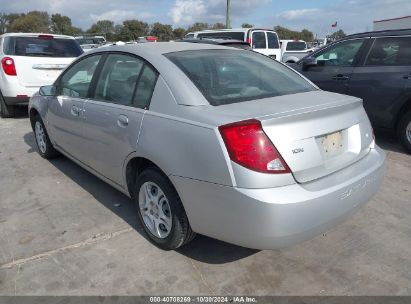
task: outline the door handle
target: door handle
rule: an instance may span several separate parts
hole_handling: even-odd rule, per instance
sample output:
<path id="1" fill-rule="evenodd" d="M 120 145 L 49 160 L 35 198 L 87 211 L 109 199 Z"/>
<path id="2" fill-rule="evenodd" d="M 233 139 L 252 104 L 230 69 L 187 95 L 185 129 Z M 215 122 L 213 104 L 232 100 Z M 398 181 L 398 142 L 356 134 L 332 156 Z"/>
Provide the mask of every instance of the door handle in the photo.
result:
<path id="1" fill-rule="evenodd" d="M 403 79 L 409 79 L 407 80 L 411 79 L 411 73 L 407 75 L 405 75 L 404 74 Z"/>
<path id="2" fill-rule="evenodd" d="M 339 74 L 334 76 L 331 78 L 334 80 L 348 80 L 350 77 L 346 75 Z"/>
<path id="3" fill-rule="evenodd" d="M 117 122 L 119 126 L 124 128 L 125 126 L 126 128 L 129 122 L 128 117 L 126 115 L 122 115 L 122 114 L 118 116 L 118 118 Z"/>
<path id="4" fill-rule="evenodd" d="M 74 116 L 79 116 L 81 111 L 81 110 L 80 108 L 76 106 L 72 106 L 71 109 L 71 114 Z"/>

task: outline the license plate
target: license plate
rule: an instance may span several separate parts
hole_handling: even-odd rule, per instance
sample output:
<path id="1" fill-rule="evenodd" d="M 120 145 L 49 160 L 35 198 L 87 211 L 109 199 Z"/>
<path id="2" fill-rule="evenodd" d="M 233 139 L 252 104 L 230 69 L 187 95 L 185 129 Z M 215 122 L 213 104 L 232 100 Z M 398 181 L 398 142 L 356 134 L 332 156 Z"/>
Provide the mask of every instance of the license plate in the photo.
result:
<path id="1" fill-rule="evenodd" d="M 343 147 L 343 138 L 342 131 L 337 131 L 339 132 L 332 133 L 321 137 L 321 141 L 323 148 L 324 153 L 328 155 L 333 155 L 337 154 L 342 151 Z"/>

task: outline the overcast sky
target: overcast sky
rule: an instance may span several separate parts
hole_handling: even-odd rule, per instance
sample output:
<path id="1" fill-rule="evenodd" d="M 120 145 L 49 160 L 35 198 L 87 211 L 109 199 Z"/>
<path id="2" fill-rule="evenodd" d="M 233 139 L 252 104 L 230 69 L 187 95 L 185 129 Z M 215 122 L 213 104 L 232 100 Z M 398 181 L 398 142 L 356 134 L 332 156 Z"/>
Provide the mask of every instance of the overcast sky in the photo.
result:
<path id="1" fill-rule="evenodd" d="M 252 23 L 256 26 L 271 28 L 276 25 L 281 25 L 298 30 L 306 28 L 321 36 L 332 31 L 331 24 L 338 21 L 338 28 L 348 33 L 352 33 L 371 30 L 373 21 L 383 19 L 411 15 L 411 0 L 274 0 L 231 0 L 232 5 L 231 12 L 232 27 L 240 26 L 244 22 Z M 52 13 L 59 13 L 69 16 L 72 20 L 74 25 L 86 29 L 93 23 L 102 19 L 108 19 L 118 23 L 127 19 L 139 19 L 150 23 L 158 21 L 176 26 L 186 26 L 195 22 L 225 22 L 225 10 L 226 0 L 122 0 L 118 1 L 107 0 L 0 0 L 0 12 L 26 12 L 32 10 L 43 10 Z"/>

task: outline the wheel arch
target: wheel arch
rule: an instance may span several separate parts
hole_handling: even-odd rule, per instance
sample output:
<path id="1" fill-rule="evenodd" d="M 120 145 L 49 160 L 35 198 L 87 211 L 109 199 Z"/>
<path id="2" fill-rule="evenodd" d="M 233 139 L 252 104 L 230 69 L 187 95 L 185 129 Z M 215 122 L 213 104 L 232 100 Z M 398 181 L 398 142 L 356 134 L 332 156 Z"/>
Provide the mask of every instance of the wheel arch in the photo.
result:
<path id="1" fill-rule="evenodd" d="M 41 116 L 40 115 L 37 109 L 33 107 L 31 109 L 30 107 L 29 114 L 29 118 L 31 125 L 32 129 L 34 129 L 34 119 L 37 115 Z"/>
<path id="2" fill-rule="evenodd" d="M 408 97 L 399 109 L 395 117 L 394 126 L 396 131 L 398 129 L 398 125 L 401 119 L 407 112 L 411 111 L 411 96 L 408 96 Z"/>
<path id="3" fill-rule="evenodd" d="M 133 198 L 135 194 L 134 192 L 134 188 L 138 175 L 144 170 L 150 167 L 154 167 L 161 171 L 166 177 L 167 175 L 159 166 L 152 161 L 144 157 L 132 154 L 127 159 L 125 163 L 124 170 L 124 177 L 126 190 L 131 198 Z M 172 183 L 171 181 L 170 179 L 170 183 Z M 174 185 L 173 186 L 175 189 Z"/>

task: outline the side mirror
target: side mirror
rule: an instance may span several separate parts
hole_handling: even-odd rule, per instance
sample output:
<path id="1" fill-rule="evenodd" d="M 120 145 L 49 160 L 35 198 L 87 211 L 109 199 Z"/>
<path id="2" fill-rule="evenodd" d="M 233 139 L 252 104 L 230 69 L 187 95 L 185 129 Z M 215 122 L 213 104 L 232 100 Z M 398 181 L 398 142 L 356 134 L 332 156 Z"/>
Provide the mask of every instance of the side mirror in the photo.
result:
<path id="1" fill-rule="evenodd" d="M 57 92 L 56 86 L 52 85 L 46 85 L 48 86 L 44 86 L 40 87 L 39 91 L 40 95 L 45 96 L 56 96 Z"/>
<path id="2" fill-rule="evenodd" d="M 309 56 L 309 57 L 303 59 L 302 62 L 302 70 L 305 71 L 309 69 L 309 67 L 317 66 L 317 59 L 314 57 Z"/>

